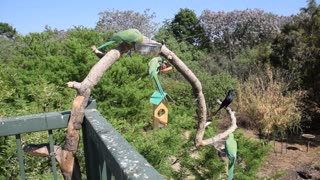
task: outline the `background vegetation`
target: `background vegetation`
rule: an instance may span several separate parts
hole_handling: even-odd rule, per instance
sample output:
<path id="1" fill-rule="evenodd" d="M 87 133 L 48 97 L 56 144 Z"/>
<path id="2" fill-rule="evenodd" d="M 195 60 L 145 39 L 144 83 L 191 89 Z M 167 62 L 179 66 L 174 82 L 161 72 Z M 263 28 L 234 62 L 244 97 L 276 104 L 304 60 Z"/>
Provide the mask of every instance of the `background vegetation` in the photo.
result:
<path id="1" fill-rule="evenodd" d="M 17 34 L 15 28 L 4 22 L 0 24 L 0 83 L 1 87 L 0 102 L 0 117 L 14 116 L 70 109 L 75 91 L 66 87 L 66 82 L 71 80 L 82 81 L 90 69 L 98 60 L 88 47 L 92 45 L 99 45 L 106 41 L 111 34 L 122 29 L 136 27 L 150 37 L 154 36 L 155 40 L 162 41 L 182 59 L 201 81 L 209 110 L 209 116 L 215 123 L 204 136 L 208 137 L 222 130 L 210 113 L 218 108 L 214 101 L 218 98 L 222 99 L 229 88 L 236 88 L 235 100 L 231 106 L 236 110 L 240 127 L 255 129 L 265 137 L 284 136 L 288 133 L 298 133 L 316 131 L 319 124 L 319 106 L 320 74 L 318 69 L 320 65 L 320 6 L 313 0 L 309 0 L 307 6 L 298 14 L 287 17 L 279 16 L 259 10 L 250 10 L 223 12 L 203 11 L 199 18 L 191 9 L 182 9 L 170 20 L 166 20 L 160 28 L 153 20 L 155 14 L 147 10 L 142 14 L 131 11 L 105 11 L 100 13 L 100 19 L 95 29 L 78 26 L 65 31 L 47 27 L 42 33 Z M 192 176 L 198 179 L 225 178 L 225 164 L 218 156 L 217 152 L 211 147 L 200 148 L 195 155 L 191 155 L 196 124 L 194 102 L 190 86 L 177 71 L 160 76 L 165 91 L 173 97 L 176 103 L 170 104 L 169 127 L 163 129 L 151 130 L 152 105 L 148 101 L 155 88 L 153 82 L 144 76 L 147 71 L 148 58 L 133 53 L 133 57 L 124 55 L 103 77 L 92 93 L 93 98 L 97 100 L 99 110 L 126 139 L 163 175 L 176 179 L 180 179 Z M 235 179 L 255 179 L 255 175 L 269 148 L 264 142 L 247 139 L 240 130 L 236 130 L 236 138 L 239 146 L 238 163 L 235 170 Z M 19 173 L 15 145 L 13 137 L 0 137 L 0 179 L 16 179 Z M 47 176 L 50 170 L 49 159 L 26 157 L 26 167 L 27 177 L 31 179 L 41 179 Z M 46 133 L 22 135 L 23 143 L 39 143 L 45 141 Z M 63 130 L 55 131 L 56 142 L 62 143 L 64 134 Z M 223 124 L 227 122 L 226 114 L 223 110 L 218 117 Z M 172 158 L 179 159 L 179 169 L 172 168 Z M 81 149 L 78 156 L 83 157 Z M 108 51 L 112 46 L 103 50 Z M 116 23 L 110 26 L 111 21 Z"/>

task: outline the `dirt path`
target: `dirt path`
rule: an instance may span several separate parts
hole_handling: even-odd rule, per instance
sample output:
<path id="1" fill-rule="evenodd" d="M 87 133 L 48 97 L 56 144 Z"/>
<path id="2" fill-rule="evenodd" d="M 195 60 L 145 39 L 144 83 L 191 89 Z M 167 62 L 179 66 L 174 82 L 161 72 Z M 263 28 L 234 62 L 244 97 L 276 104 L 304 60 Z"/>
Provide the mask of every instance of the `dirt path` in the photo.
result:
<path id="1" fill-rule="evenodd" d="M 268 179 L 270 178 L 283 180 L 308 179 L 316 179 L 320 180 L 320 135 L 316 135 L 316 138 L 312 141 L 310 141 L 310 147 L 307 153 L 307 140 L 301 137 L 290 138 L 287 142 L 282 142 L 276 141 L 271 143 L 274 147 L 269 153 L 265 161 L 258 174 L 262 179 Z M 246 131 L 245 135 L 252 138 L 257 139 L 258 137 L 251 131 Z"/>

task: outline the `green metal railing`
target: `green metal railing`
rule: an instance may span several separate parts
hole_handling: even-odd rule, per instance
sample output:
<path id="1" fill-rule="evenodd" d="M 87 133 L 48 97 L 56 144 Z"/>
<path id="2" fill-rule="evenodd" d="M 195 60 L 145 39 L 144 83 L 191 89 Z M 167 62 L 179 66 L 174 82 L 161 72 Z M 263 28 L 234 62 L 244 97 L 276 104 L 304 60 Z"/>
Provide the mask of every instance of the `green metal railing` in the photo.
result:
<path id="1" fill-rule="evenodd" d="M 95 101 L 91 101 L 85 112 L 85 117 L 83 125 L 83 140 L 85 156 L 86 171 L 87 179 L 91 180 L 102 179 L 156 179 L 165 179 L 113 128 L 101 114 L 97 111 Z M 17 151 L 19 162 L 20 173 L 21 179 L 25 179 L 24 161 L 20 134 L 42 131 L 48 131 L 49 145 L 51 154 L 53 151 L 54 143 L 52 130 L 55 129 L 66 128 L 71 112 L 69 111 L 64 111 L 62 112 L 55 112 L 24 116 L 15 117 L 0 119 L 0 136 L 10 136 L 15 135 L 16 139 Z M 56 159 L 51 155 L 51 163 L 53 175 L 53 179 L 57 179 Z"/>
<path id="2" fill-rule="evenodd" d="M 53 148 L 54 144 L 52 130 L 55 129 L 66 128 L 70 117 L 71 111 L 64 111 L 62 112 L 55 112 L 39 114 L 23 116 L 13 117 L 8 118 L 0 119 L 0 136 L 8 136 L 15 135 L 16 141 L 17 150 L 17 154 L 19 162 L 20 175 L 21 179 L 25 179 L 25 175 L 24 162 L 22 146 L 21 139 L 21 134 L 35 132 L 44 131 L 48 131 L 49 137 L 49 141 L 50 151 L 51 155 L 53 152 Z M 53 179 L 57 179 L 56 161 L 54 157 L 55 156 L 51 156 L 51 163 L 53 175 Z"/>

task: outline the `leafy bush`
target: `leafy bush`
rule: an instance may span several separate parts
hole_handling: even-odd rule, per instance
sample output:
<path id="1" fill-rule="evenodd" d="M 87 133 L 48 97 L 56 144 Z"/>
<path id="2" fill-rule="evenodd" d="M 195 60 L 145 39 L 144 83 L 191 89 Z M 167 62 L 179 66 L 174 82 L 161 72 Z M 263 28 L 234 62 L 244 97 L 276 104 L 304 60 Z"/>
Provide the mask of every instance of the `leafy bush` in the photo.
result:
<path id="1" fill-rule="evenodd" d="M 242 180 L 249 179 L 247 180 L 255 179 L 253 178 L 256 177 L 257 170 L 258 171 L 271 147 L 271 145 L 265 145 L 266 143 L 265 142 L 251 139 L 245 137 L 242 131 L 243 130 L 237 130 L 235 134 L 235 138 L 237 142 L 238 145 L 237 160 L 235 167 L 234 173 L 235 179 L 244 179 Z"/>
<path id="2" fill-rule="evenodd" d="M 284 135 L 288 129 L 294 131 L 299 130 L 301 118 L 299 108 L 298 109 L 299 98 L 298 94 L 294 93 L 288 94 L 284 94 L 283 89 L 285 85 L 285 80 L 274 77 L 272 71 L 267 68 L 265 72 L 268 76 L 266 78 L 253 76 L 250 77 L 247 82 L 240 84 L 237 92 L 238 96 L 238 105 L 239 111 L 249 117 L 251 124 L 263 135 Z"/>

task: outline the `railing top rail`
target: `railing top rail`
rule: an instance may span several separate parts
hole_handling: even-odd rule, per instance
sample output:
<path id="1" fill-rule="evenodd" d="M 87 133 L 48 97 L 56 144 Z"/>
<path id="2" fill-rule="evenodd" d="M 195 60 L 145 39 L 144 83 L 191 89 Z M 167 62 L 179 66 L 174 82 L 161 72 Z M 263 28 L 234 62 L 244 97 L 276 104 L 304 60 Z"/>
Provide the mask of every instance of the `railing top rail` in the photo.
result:
<path id="1" fill-rule="evenodd" d="M 56 129 L 63 128 L 67 127 L 68 121 L 70 117 L 71 112 L 69 111 L 64 111 L 60 112 L 53 112 L 30 115 L 13 117 L 4 118 L 0 118 L 0 136 L 7 136 L 12 135 L 32 132 L 43 131 L 52 129 Z"/>
<path id="2" fill-rule="evenodd" d="M 21 116 L 12 117 L 0 118 L 0 137 L 2 136 L 6 136 L 33 132 L 44 131 L 54 129 L 66 128 L 67 127 L 69 118 L 70 118 L 71 113 L 70 109 L 65 111 L 57 112 L 52 112 L 37 114 Z M 96 104 L 95 100 L 91 99 L 90 100 L 86 109 L 91 109 L 96 108 Z"/>
<path id="3" fill-rule="evenodd" d="M 106 153 L 105 156 L 110 156 L 114 157 L 108 161 L 116 161 L 114 162 L 108 162 L 112 164 L 116 163 L 120 168 L 124 172 L 120 179 L 151 179 L 155 180 L 160 179 L 164 179 L 164 177 L 159 174 L 144 158 L 144 157 L 135 150 L 113 127 L 96 109 L 86 110 L 85 114 L 86 120 L 94 130 L 95 134 L 91 134 L 96 138 L 94 138 L 95 144 L 103 144 L 105 148 L 103 153 Z"/>

